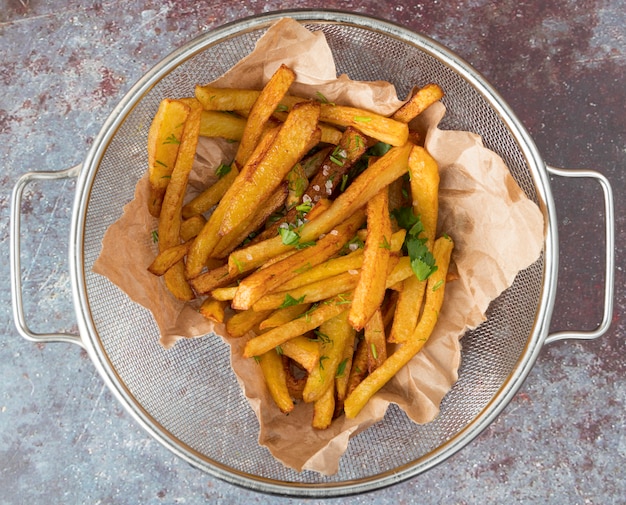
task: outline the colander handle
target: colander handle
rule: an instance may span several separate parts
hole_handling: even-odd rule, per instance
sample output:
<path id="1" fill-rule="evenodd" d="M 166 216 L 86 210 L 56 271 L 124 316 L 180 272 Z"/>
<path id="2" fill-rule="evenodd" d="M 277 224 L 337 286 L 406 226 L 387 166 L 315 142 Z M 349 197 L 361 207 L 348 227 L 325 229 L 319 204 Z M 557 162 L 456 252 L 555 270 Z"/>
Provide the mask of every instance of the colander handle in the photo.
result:
<path id="1" fill-rule="evenodd" d="M 566 339 L 596 339 L 607 332 L 611 323 L 613 312 L 614 277 L 615 257 L 615 236 L 614 205 L 612 189 L 608 179 L 598 172 L 587 170 L 568 170 L 547 166 L 548 172 L 557 176 L 572 178 L 588 178 L 595 179 L 600 185 L 604 193 L 605 216 L 605 271 L 604 304 L 603 320 L 594 330 L 586 331 L 560 331 L 548 335 L 545 342 L 547 344 Z"/>
<path id="2" fill-rule="evenodd" d="M 24 189 L 30 182 L 39 180 L 43 181 L 60 180 L 75 177 L 80 173 L 81 164 L 62 171 L 48 171 L 28 172 L 21 176 L 13 189 L 10 222 L 10 252 L 11 284 L 14 321 L 19 332 L 25 339 L 36 342 L 68 342 L 83 346 L 79 335 L 67 333 L 36 333 L 31 330 L 26 321 L 22 294 L 21 263 L 20 253 L 21 247 L 20 241 L 21 221 L 21 206 Z"/>

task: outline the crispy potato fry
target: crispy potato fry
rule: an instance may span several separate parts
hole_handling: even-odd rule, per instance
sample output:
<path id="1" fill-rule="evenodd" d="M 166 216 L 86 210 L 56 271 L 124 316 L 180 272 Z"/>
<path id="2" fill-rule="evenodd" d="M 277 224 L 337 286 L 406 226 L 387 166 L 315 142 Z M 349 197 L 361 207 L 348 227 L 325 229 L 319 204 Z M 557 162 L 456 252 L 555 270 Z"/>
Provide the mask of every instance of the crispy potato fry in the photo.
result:
<path id="1" fill-rule="evenodd" d="M 383 363 L 387 357 L 385 330 L 381 310 L 378 309 L 367 322 L 364 329 L 364 338 L 368 351 L 368 373 L 371 373 Z"/>
<path id="2" fill-rule="evenodd" d="M 427 247 L 432 250 L 438 223 L 438 203 L 439 183 L 440 179 L 437 163 L 424 147 L 414 146 L 411 151 L 408 162 L 409 170 L 411 176 L 410 180 L 413 208 L 415 215 L 419 215 L 424 229 L 423 233 L 427 239 Z"/>
<path id="3" fill-rule="evenodd" d="M 320 399 L 329 388 L 333 388 L 336 374 L 344 354 L 344 349 L 348 343 L 354 340 L 355 332 L 349 323 L 347 317 L 347 312 L 343 312 L 321 324 L 319 328 L 318 335 L 321 341 L 320 348 L 320 357 L 318 365 L 311 370 L 307 379 L 303 393 L 303 400 L 306 402 L 314 402 Z"/>
<path id="4" fill-rule="evenodd" d="M 308 372 L 312 370 L 318 365 L 320 357 L 320 347 L 318 342 L 310 339 L 303 335 L 300 335 L 289 340 L 280 345 L 283 355 L 287 356 L 299 364 Z"/>
<path id="5" fill-rule="evenodd" d="M 413 335 L 386 359 L 384 363 L 362 381 L 346 399 L 344 405 L 344 412 L 348 418 L 355 418 L 369 399 L 388 382 L 391 378 L 417 354 L 427 342 L 436 324 L 443 302 L 446 283 L 446 276 L 454 243 L 448 236 L 437 239 L 433 251 L 438 269 L 432 273 L 428 280 L 426 296 L 423 313 Z"/>
<path id="6" fill-rule="evenodd" d="M 206 294 L 214 289 L 225 286 L 237 281 L 239 277 L 239 274 L 230 274 L 229 271 L 228 264 L 212 269 L 189 281 L 195 292 L 199 294 Z"/>
<path id="7" fill-rule="evenodd" d="M 191 244 L 189 241 L 185 243 L 176 245 L 164 250 L 160 252 L 148 268 L 148 270 L 155 275 L 160 276 L 164 275 L 172 266 L 183 259 L 187 253 Z"/>
<path id="8" fill-rule="evenodd" d="M 408 144 L 401 147 L 391 149 L 375 163 L 369 167 L 340 195 L 333 202 L 328 210 L 304 225 L 301 232 L 301 241 L 305 242 L 316 239 L 320 235 L 328 232 L 335 226 L 357 210 L 362 207 L 377 193 L 383 188 L 407 172 L 408 168 L 408 156 L 412 145 Z M 291 246 L 284 245 L 280 237 L 275 237 L 233 252 L 229 258 L 229 266 L 232 272 L 247 272 L 265 263 L 268 259 L 289 250 Z"/>
<path id="9" fill-rule="evenodd" d="M 211 291 L 210 294 L 215 300 L 224 301 L 231 301 L 235 296 L 237 289 L 236 285 L 231 287 L 226 287 L 216 288 Z"/>
<path id="10" fill-rule="evenodd" d="M 261 136 L 263 127 L 276 109 L 284 96 L 295 79 L 295 72 L 285 65 L 281 65 L 266 84 L 251 108 L 235 159 L 236 164 L 240 167 L 244 166 L 255 148 Z"/>
<path id="11" fill-rule="evenodd" d="M 226 329 L 230 337 L 235 338 L 243 337 L 244 335 L 253 330 L 265 319 L 271 314 L 271 311 L 255 311 L 250 310 L 234 313 L 226 322 Z M 264 352 L 268 351 L 272 347 L 268 347 Z"/>
<path id="12" fill-rule="evenodd" d="M 366 324 L 381 304 L 384 298 L 386 286 L 386 276 L 377 274 L 380 272 L 386 273 L 390 255 L 391 243 L 391 222 L 388 209 L 388 195 L 386 186 L 376 194 L 367 204 L 367 235 L 364 252 L 363 263 L 358 283 L 355 289 L 353 300 L 349 316 L 349 321 L 355 329 L 360 330 L 364 328 Z"/>
<path id="13" fill-rule="evenodd" d="M 188 178 L 192 168 L 198 141 L 201 110 L 200 105 L 190 107 L 189 116 L 185 122 L 175 164 L 165 193 L 159 218 L 158 234 L 159 238 L 159 247 L 161 251 L 180 243 L 181 212 L 185 193 L 186 193 Z"/>
<path id="14" fill-rule="evenodd" d="M 204 300 L 199 309 L 199 311 L 204 317 L 217 323 L 224 323 L 225 319 L 225 310 L 229 303 L 226 302 L 208 298 Z"/>
<path id="15" fill-rule="evenodd" d="M 426 85 L 413 94 L 413 96 L 401 107 L 392 115 L 392 118 L 403 123 L 408 123 L 420 114 L 431 105 L 442 98 L 444 94 L 442 89 L 436 84 L 431 83 Z"/>
<path id="16" fill-rule="evenodd" d="M 302 268 L 309 265 L 314 266 L 337 253 L 354 234 L 365 218 L 362 212 L 357 212 L 338 227 L 332 232 L 327 234 L 313 245 L 305 248 L 277 263 L 269 267 L 260 269 L 243 279 L 240 284 L 232 304 L 233 308 L 240 310 L 244 310 L 251 307 L 264 294 L 276 288 L 288 280 L 296 276 Z"/>
<path id="17" fill-rule="evenodd" d="M 219 137 L 235 141 L 240 141 L 243 135 L 246 123 L 246 119 L 236 115 L 224 112 L 204 110 L 202 113 L 199 134 L 204 137 Z"/>
<path id="18" fill-rule="evenodd" d="M 313 428 L 321 430 L 327 429 L 331 424 L 335 410 L 335 390 L 334 383 L 331 382 L 330 386 L 325 391 L 320 398 L 317 399 L 314 403 L 312 426 Z"/>
<path id="19" fill-rule="evenodd" d="M 250 110 L 260 95 L 260 91 L 256 90 L 252 90 L 228 88 L 220 88 L 209 86 L 203 86 L 197 85 L 195 88 L 195 96 L 206 111 L 229 111 Z"/>
<path id="20" fill-rule="evenodd" d="M 294 107 L 272 144 L 263 157 L 256 163 L 247 163 L 241 170 L 239 175 L 222 199 L 227 204 L 219 232 L 224 235 L 230 232 L 237 224 L 247 217 L 254 208 L 249 202 L 262 202 L 276 189 L 289 171 L 307 151 L 310 146 L 310 141 L 317 131 L 317 123 L 319 115 L 319 104 L 312 102 L 305 102 Z"/>
<path id="21" fill-rule="evenodd" d="M 346 293 L 354 290 L 358 282 L 358 272 L 344 272 L 332 277 L 324 279 L 290 290 L 286 290 L 270 293 L 262 297 L 254 303 L 253 310 L 265 310 L 276 309 L 289 300 L 295 300 L 298 304 L 313 303 Z"/>
<path id="22" fill-rule="evenodd" d="M 235 165 L 231 165 L 227 167 L 228 172 L 223 175 L 212 185 L 195 197 L 183 207 L 182 214 L 184 218 L 190 218 L 196 215 L 202 214 L 208 211 L 218 203 L 232 184 L 239 172 Z"/>
<path id="23" fill-rule="evenodd" d="M 301 335 L 318 327 L 325 321 L 334 317 L 349 308 L 350 299 L 343 297 L 330 300 L 320 305 L 313 310 L 308 312 L 304 316 L 269 331 L 251 339 L 246 343 L 243 354 L 244 357 L 251 357 L 262 354 L 268 350 L 280 345 L 294 337 Z M 254 311 L 245 311 L 238 314 L 245 314 L 249 312 L 257 313 Z"/>
<path id="24" fill-rule="evenodd" d="M 294 407 L 287 385 L 287 379 L 281 358 L 275 350 L 271 350 L 258 357 L 258 361 L 260 366 L 269 391 L 275 403 L 284 414 L 292 411 Z"/>
<path id="25" fill-rule="evenodd" d="M 343 354 L 335 375 L 335 417 L 339 416 L 343 410 L 343 403 L 347 394 L 347 390 L 351 367 L 354 356 L 356 338 L 354 336 L 346 341 Z"/>
<path id="26" fill-rule="evenodd" d="M 250 235 L 260 229 L 269 217 L 286 202 L 288 187 L 285 181 L 263 202 L 259 204 L 256 212 L 247 219 L 241 222 L 228 234 L 219 239 L 211 255 L 216 258 L 225 258 L 240 244 Z"/>
<path id="27" fill-rule="evenodd" d="M 200 103 L 190 103 L 190 112 L 184 125 L 175 165 L 165 192 L 159 216 L 158 230 L 159 242 L 159 250 L 163 251 L 180 243 L 181 215 L 183 200 L 186 191 L 188 178 L 192 168 L 199 134 L 199 126 L 201 111 Z M 192 300 L 196 296 L 186 280 L 184 263 L 181 261 L 168 269 L 164 276 L 165 284 L 173 295 L 178 299 L 184 301 Z"/>
<path id="28" fill-rule="evenodd" d="M 421 281 L 415 276 L 411 275 L 405 279 L 402 289 L 399 294 L 393 318 L 392 328 L 388 338 L 389 342 L 396 343 L 405 342 L 414 331 L 418 321 L 427 282 Z"/>
<path id="29" fill-rule="evenodd" d="M 267 319 L 266 319 L 260 323 L 259 328 L 262 330 L 273 328 L 291 321 L 303 314 L 310 308 L 310 304 L 298 304 L 276 309 Z"/>
<path id="30" fill-rule="evenodd" d="M 368 347 L 364 339 L 362 338 L 357 341 L 348 380 L 348 382 L 344 399 L 348 397 L 367 375 L 368 371 L 368 364 L 369 354 Z"/>
<path id="31" fill-rule="evenodd" d="M 320 121 L 344 127 L 352 126 L 368 136 L 397 147 L 405 145 L 408 139 L 408 126 L 404 123 L 374 113 L 370 111 L 352 107 L 330 104 L 322 104 L 320 116 Z"/>
<path id="32" fill-rule="evenodd" d="M 148 134 L 148 168 L 150 187 L 150 197 L 148 203 L 148 211 L 155 217 L 159 217 L 162 203 L 176 160 L 184 126 L 190 112 L 190 108 L 179 100 L 164 99 L 160 104 L 156 114 L 151 124 Z"/>
<path id="33" fill-rule="evenodd" d="M 180 233 L 180 237 L 183 242 L 186 242 L 196 237 L 200 232 L 206 223 L 206 218 L 201 215 L 196 215 L 184 220 L 181 222 Z"/>

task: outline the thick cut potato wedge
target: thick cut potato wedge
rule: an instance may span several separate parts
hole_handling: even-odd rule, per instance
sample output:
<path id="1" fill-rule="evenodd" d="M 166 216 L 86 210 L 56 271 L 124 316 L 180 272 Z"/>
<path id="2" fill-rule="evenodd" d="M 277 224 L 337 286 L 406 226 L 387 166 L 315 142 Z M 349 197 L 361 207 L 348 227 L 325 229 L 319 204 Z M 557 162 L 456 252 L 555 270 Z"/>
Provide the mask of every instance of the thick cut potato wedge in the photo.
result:
<path id="1" fill-rule="evenodd" d="M 148 168 L 150 187 L 150 197 L 148 201 L 148 211 L 155 217 L 159 217 L 162 203 L 176 160 L 184 126 L 190 112 L 190 107 L 178 100 L 164 99 L 160 104 L 156 114 L 151 124 L 148 134 Z"/>
<path id="2" fill-rule="evenodd" d="M 226 208 L 219 231 L 220 235 L 226 235 L 250 214 L 255 209 L 251 202 L 263 202 L 277 188 L 290 170 L 303 156 L 310 147 L 310 143 L 317 130 L 317 123 L 319 116 L 319 104 L 312 102 L 305 102 L 294 107 L 290 114 L 263 158 L 256 163 L 247 163 L 241 170 L 239 175 L 222 199 Z"/>
<path id="3" fill-rule="evenodd" d="M 365 245 L 363 263 L 358 283 L 355 289 L 353 300 L 349 316 L 349 321 L 356 330 L 362 330 L 381 304 L 384 298 L 386 286 L 386 278 L 384 274 L 387 270 L 391 247 L 391 222 L 388 207 L 388 197 L 387 186 L 376 194 L 367 204 L 367 234 Z"/>

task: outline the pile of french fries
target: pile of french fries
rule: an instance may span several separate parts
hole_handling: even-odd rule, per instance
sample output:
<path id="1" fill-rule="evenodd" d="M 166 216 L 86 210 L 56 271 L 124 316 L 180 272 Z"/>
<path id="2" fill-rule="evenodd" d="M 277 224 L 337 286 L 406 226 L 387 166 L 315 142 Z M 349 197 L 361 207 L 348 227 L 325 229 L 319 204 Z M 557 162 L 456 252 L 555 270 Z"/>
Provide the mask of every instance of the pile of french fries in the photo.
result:
<path id="1" fill-rule="evenodd" d="M 408 123 L 444 94 L 434 83 L 420 89 L 390 118 L 365 110 L 328 102 L 322 95 L 309 99 L 288 94 L 296 75 L 283 64 L 261 90 L 225 89 L 197 85 L 194 97 L 163 100 L 150 127 L 148 142 L 150 197 L 148 211 L 158 219 L 158 254 L 148 270 L 162 277 L 171 294 L 181 301 L 199 300 L 199 311 L 207 318 L 224 324 L 231 338 L 248 338 L 243 355 L 258 362 L 273 400 L 281 411 L 288 414 L 299 400 L 314 405 L 312 426 L 324 430 L 340 414 L 353 419 L 370 399 L 425 345 L 435 326 L 444 298 L 453 243 L 448 235 L 437 237 L 439 168 Z M 215 184 L 186 202 L 188 180 L 200 136 L 224 138 L 239 143 L 234 160 L 217 168 Z"/>

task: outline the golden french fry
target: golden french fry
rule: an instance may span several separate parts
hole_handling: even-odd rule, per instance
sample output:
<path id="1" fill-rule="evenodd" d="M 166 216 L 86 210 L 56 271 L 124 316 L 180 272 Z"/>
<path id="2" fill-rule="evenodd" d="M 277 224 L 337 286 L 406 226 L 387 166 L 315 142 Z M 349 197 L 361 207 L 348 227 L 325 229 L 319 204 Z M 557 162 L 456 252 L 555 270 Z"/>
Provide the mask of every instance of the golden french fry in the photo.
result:
<path id="1" fill-rule="evenodd" d="M 348 381 L 344 398 L 344 403 L 345 400 L 367 375 L 368 371 L 368 362 L 369 356 L 368 347 L 364 339 L 360 338 L 357 342 L 348 378 Z"/>
<path id="2" fill-rule="evenodd" d="M 280 345 L 283 355 L 289 357 L 302 366 L 308 373 L 318 365 L 320 357 L 320 348 L 319 343 L 308 338 L 305 336 L 301 335 L 288 340 Z"/>
<path id="3" fill-rule="evenodd" d="M 384 325 L 381 310 L 377 309 L 364 327 L 364 338 L 368 351 L 368 373 L 371 373 L 383 363 L 387 357 L 386 341 Z"/>
<path id="4" fill-rule="evenodd" d="M 258 357 L 258 361 L 262 371 L 268 389 L 275 403 L 284 414 L 293 411 L 294 405 L 288 390 L 287 383 L 287 379 L 281 357 L 273 349 Z"/>
<path id="5" fill-rule="evenodd" d="M 430 83 L 420 89 L 401 107 L 390 117 L 396 120 L 404 123 L 408 123 L 420 114 L 431 105 L 442 98 L 444 94 L 442 89 L 436 84 Z"/>
<path id="6" fill-rule="evenodd" d="M 202 229 L 206 223 L 206 218 L 201 215 L 196 215 L 184 220 L 181 223 L 180 233 L 180 237 L 183 242 L 186 242 L 196 237 Z"/>
<path id="7" fill-rule="evenodd" d="M 250 235 L 260 229 L 269 217 L 278 209 L 283 206 L 286 200 L 288 191 L 287 184 L 283 182 L 264 202 L 260 202 L 255 212 L 245 220 L 241 221 L 230 233 L 220 238 L 212 252 L 212 256 L 216 258 L 225 258 Z"/>
<path id="8" fill-rule="evenodd" d="M 227 204 L 219 232 L 224 235 L 230 232 L 235 226 L 249 215 L 255 208 L 249 203 L 263 201 L 276 189 L 289 171 L 309 149 L 311 139 L 316 133 L 319 114 L 319 104 L 312 102 L 305 102 L 295 106 L 284 123 L 271 146 L 257 163 L 246 163 L 241 170 L 240 174 L 223 197 Z M 247 153 L 246 160 L 251 156 Z"/>
<path id="9" fill-rule="evenodd" d="M 184 125 L 190 113 L 190 108 L 185 104 L 177 100 L 165 99 L 161 101 L 148 133 L 148 169 L 150 185 L 150 196 L 148 202 L 148 211 L 155 217 L 159 217 L 162 203 L 177 157 Z"/>
<path id="10" fill-rule="evenodd" d="M 273 328 L 291 321 L 303 314 L 310 308 L 310 304 L 296 304 L 275 310 L 269 317 L 260 323 L 259 328 L 262 330 Z"/>
<path id="11" fill-rule="evenodd" d="M 219 137 L 235 141 L 240 141 L 243 135 L 246 123 L 246 119 L 233 114 L 223 112 L 203 110 L 201 117 L 201 121 L 199 135 L 205 137 Z"/>
<path id="12" fill-rule="evenodd" d="M 367 236 L 364 249 L 363 264 L 357 285 L 354 292 L 353 302 L 350 310 L 349 321 L 355 329 L 360 330 L 364 328 L 366 324 L 381 304 L 385 296 L 387 266 L 389 261 L 391 245 L 391 222 L 388 209 L 388 199 L 387 186 L 376 194 L 367 204 Z"/>
<path id="13" fill-rule="evenodd" d="M 188 178 L 192 168 L 198 141 L 198 135 L 201 110 L 199 104 L 190 108 L 189 116 L 185 122 L 175 164 L 165 193 L 159 218 L 158 234 L 159 238 L 159 247 L 161 251 L 180 243 L 181 212 L 184 197 L 187 187 Z"/>
<path id="14" fill-rule="evenodd" d="M 404 123 L 377 114 L 370 111 L 357 108 L 326 103 L 321 105 L 320 120 L 321 121 L 344 127 L 352 126 L 366 135 L 374 138 L 378 140 L 394 146 L 403 146 L 408 141 L 408 126 Z"/>
<path id="15" fill-rule="evenodd" d="M 233 299 L 235 295 L 237 290 L 236 286 L 232 287 L 222 287 L 213 289 L 210 293 L 211 297 L 216 300 L 223 301 L 229 301 Z"/>
<path id="16" fill-rule="evenodd" d="M 446 283 L 446 275 L 450 260 L 450 256 L 454 245 L 452 240 L 446 236 L 436 240 L 433 251 L 438 269 L 430 275 L 428 281 L 423 313 L 413 334 L 408 340 L 394 351 L 381 366 L 363 380 L 346 399 L 344 403 L 344 412 L 348 418 L 354 418 L 373 395 L 384 386 L 387 382 L 421 350 L 432 333 L 438 319 L 443 302 Z"/>
<path id="17" fill-rule="evenodd" d="M 335 276 L 317 281 L 292 290 L 283 290 L 265 295 L 253 304 L 253 310 L 269 310 L 278 308 L 287 301 L 291 300 L 298 304 L 313 303 L 346 293 L 354 290 L 358 282 L 358 273 L 344 272 Z"/>
<path id="18" fill-rule="evenodd" d="M 243 337 L 244 335 L 253 330 L 265 319 L 271 314 L 271 311 L 255 311 L 250 310 L 234 313 L 226 322 L 226 330 L 230 337 L 235 338 Z M 270 350 L 271 346 L 263 351 L 264 352 Z"/>
<path id="19" fill-rule="evenodd" d="M 319 399 L 316 399 L 314 403 L 312 425 L 313 428 L 322 430 L 326 429 L 330 426 L 335 410 L 335 390 L 334 383 L 332 382 Z"/>
<path id="20" fill-rule="evenodd" d="M 347 394 L 348 383 L 352 366 L 352 362 L 354 357 L 355 345 L 355 338 L 349 338 L 345 345 L 343 354 L 335 375 L 335 394 L 336 398 L 335 411 L 335 415 L 339 415 L 343 409 L 343 403 Z"/>
<path id="21" fill-rule="evenodd" d="M 190 112 L 184 125 L 175 165 L 165 192 L 159 216 L 158 230 L 159 242 L 159 248 L 161 252 L 180 243 L 181 213 L 184 196 L 186 192 L 188 178 L 192 168 L 197 144 L 201 109 L 199 103 L 190 103 Z M 184 301 L 192 300 L 196 295 L 186 281 L 184 264 L 181 260 L 172 267 L 168 269 L 164 276 L 165 284 L 173 295 L 178 299 Z"/>
<path id="22" fill-rule="evenodd" d="M 220 177 L 217 181 L 195 197 L 183 207 L 182 214 L 184 218 L 190 218 L 196 215 L 202 214 L 208 211 L 220 201 L 239 173 L 238 169 L 233 165 L 228 166 L 224 166 L 227 173 Z"/>
<path id="23" fill-rule="evenodd" d="M 427 247 L 431 250 L 433 245 L 437 228 L 438 214 L 438 202 L 439 184 L 440 178 L 437 163 L 424 147 L 414 146 L 411 151 L 408 161 L 409 171 L 411 176 L 410 181 L 413 203 L 413 207 L 415 215 L 419 215 L 424 229 L 423 233 L 427 239 Z"/>
<path id="24" fill-rule="evenodd" d="M 327 233 L 335 226 L 358 209 L 364 206 L 374 195 L 407 172 L 408 157 L 412 144 L 407 144 L 401 147 L 394 147 L 357 177 L 347 189 L 333 201 L 328 210 L 304 225 L 301 231 L 300 240 L 304 242 L 314 240 L 322 234 Z M 276 237 L 249 246 L 233 252 L 229 257 L 229 267 L 232 272 L 247 272 L 261 265 L 271 258 L 289 250 L 291 246 L 284 245 L 280 237 Z"/>
<path id="25" fill-rule="evenodd" d="M 259 355 L 297 336 L 302 335 L 320 326 L 323 322 L 336 316 L 349 308 L 350 299 L 346 297 L 341 297 L 325 302 L 303 316 L 299 318 L 251 339 L 246 343 L 243 354 L 244 357 L 251 357 Z M 244 314 L 251 311 L 244 311 L 239 314 Z"/>
<path id="26" fill-rule="evenodd" d="M 189 283 L 198 294 L 206 294 L 214 289 L 228 285 L 238 280 L 239 276 L 238 274 L 230 274 L 229 271 L 228 265 L 224 265 L 207 271 L 199 276 L 189 280 Z"/>
<path id="27" fill-rule="evenodd" d="M 394 313 L 391 331 L 388 338 L 389 342 L 396 343 L 405 342 L 414 331 L 417 324 L 427 283 L 426 281 L 421 281 L 413 274 L 405 279 L 402 289 L 399 293 L 395 311 Z"/>
<path id="28" fill-rule="evenodd" d="M 217 323 L 223 323 L 225 319 L 225 310 L 228 305 L 227 302 L 207 298 L 200 306 L 199 311 L 204 317 Z"/>
<path id="29" fill-rule="evenodd" d="M 358 211 L 335 229 L 316 242 L 315 244 L 305 248 L 277 263 L 266 268 L 260 269 L 246 277 L 240 283 L 232 305 L 234 309 L 244 310 L 251 307 L 264 294 L 276 288 L 288 280 L 296 276 L 302 268 L 309 265 L 314 266 L 337 253 L 354 234 L 364 220 L 364 214 Z"/>
<path id="30" fill-rule="evenodd" d="M 238 166 L 243 167 L 255 148 L 262 133 L 263 126 L 273 114 L 282 99 L 295 79 L 295 72 L 285 65 L 281 65 L 266 84 L 251 108 L 235 159 Z"/>
<path id="31" fill-rule="evenodd" d="M 176 245 L 162 251 L 156 257 L 148 268 L 148 270 L 155 275 L 160 276 L 164 275 L 172 266 L 182 260 L 187 253 L 191 244 L 187 242 L 185 243 Z"/>
<path id="32" fill-rule="evenodd" d="M 208 111 L 229 111 L 250 110 L 260 95 L 260 91 L 256 90 L 221 88 L 197 85 L 195 88 L 195 96 L 201 103 L 204 109 Z"/>
<path id="33" fill-rule="evenodd" d="M 321 324 L 317 334 L 321 341 L 320 346 L 320 359 L 317 367 L 315 367 L 309 373 L 303 393 L 303 400 L 306 402 L 314 402 L 318 400 L 322 397 L 326 390 L 334 386 L 334 382 L 338 368 L 344 355 L 344 349 L 348 342 L 353 342 L 355 336 L 355 332 L 348 321 L 347 312 L 343 312 Z"/>

